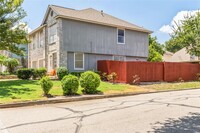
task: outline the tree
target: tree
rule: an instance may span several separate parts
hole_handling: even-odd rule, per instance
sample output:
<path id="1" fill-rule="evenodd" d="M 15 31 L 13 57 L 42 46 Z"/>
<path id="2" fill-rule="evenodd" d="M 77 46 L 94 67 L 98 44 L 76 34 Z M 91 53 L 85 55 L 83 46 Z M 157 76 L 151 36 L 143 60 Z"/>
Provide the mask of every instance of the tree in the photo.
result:
<path id="1" fill-rule="evenodd" d="M 17 67 L 19 64 L 18 60 L 13 58 L 4 58 L 2 64 L 7 67 L 7 70 L 10 74 L 14 73 L 15 67 Z"/>
<path id="2" fill-rule="evenodd" d="M 147 60 L 153 62 L 161 62 L 162 60 L 162 55 L 164 54 L 163 45 L 162 45 L 157 42 L 157 38 L 155 37 L 151 37 L 149 34 L 149 55 Z"/>
<path id="3" fill-rule="evenodd" d="M 24 51 L 17 46 L 20 44 L 28 44 L 27 33 L 25 30 L 26 25 L 20 22 L 26 15 L 25 11 L 21 8 L 21 4 L 23 3 L 23 0 L 0 0 L 0 50 L 4 50 L 9 51 L 18 55 L 23 55 L 24 53 Z"/>
<path id="4" fill-rule="evenodd" d="M 194 15 L 191 15 L 189 14 L 183 18 L 185 19 L 179 22 L 181 23 L 177 24 L 176 22 L 176 28 L 173 28 L 173 34 L 171 35 L 171 39 L 167 42 L 166 49 L 167 49 L 172 52 L 175 52 L 180 49 L 184 47 L 186 47 L 187 51 L 190 55 L 194 55 L 200 57 L 200 12 L 198 12 Z M 170 49 L 172 50 L 169 50 Z"/>

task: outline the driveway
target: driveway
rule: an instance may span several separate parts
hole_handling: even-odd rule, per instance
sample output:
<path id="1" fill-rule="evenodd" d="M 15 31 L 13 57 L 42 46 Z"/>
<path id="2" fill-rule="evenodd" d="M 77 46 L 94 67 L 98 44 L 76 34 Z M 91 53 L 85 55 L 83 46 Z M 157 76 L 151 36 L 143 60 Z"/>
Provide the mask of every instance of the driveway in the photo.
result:
<path id="1" fill-rule="evenodd" d="M 3 133 L 147 133 L 155 132 L 158 133 L 200 133 L 200 90 L 187 90 L 185 91 L 167 92 L 124 97 L 95 100 L 48 105 L 30 107 L 7 109 L 0 109 L 0 131 Z"/>

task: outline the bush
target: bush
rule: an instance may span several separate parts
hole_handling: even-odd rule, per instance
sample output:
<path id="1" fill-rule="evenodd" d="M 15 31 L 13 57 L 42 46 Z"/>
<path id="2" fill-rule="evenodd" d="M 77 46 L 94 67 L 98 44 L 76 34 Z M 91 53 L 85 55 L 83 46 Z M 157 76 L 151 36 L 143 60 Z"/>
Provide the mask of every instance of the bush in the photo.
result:
<path id="1" fill-rule="evenodd" d="M 63 77 L 67 75 L 69 74 L 67 73 L 69 73 L 67 68 L 63 67 L 59 67 L 57 70 L 57 75 L 59 80 L 62 80 Z"/>
<path id="2" fill-rule="evenodd" d="M 24 68 L 20 69 L 17 71 L 17 76 L 19 79 L 28 80 L 30 79 L 33 73 L 32 69 Z"/>
<path id="3" fill-rule="evenodd" d="M 76 94 L 76 93 L 78 90 L 79 86 L 79 82 L 77 77 L 73 75 L 69 74 L 71 75 L 68 75 L 64 77 L 63 78 L 61 81 L 63 92 L 64 95 Z"/>
<path id="4" fill-rule="evenodd" d="M 84 87 L 84 90 L 83 91 L 87 94 L 93 94 L 97 92 L 96 88 L 97 89 L 100 85 L 100 80 L 101 82 L 100 77 L 100 76 L 94 72 L 90 71 L 86 71 L 88 72 L 83 72 L 85 73 L 81 74 L 80 80 L 80 84 L 83 89 Z"/>
<path id="5" fill-rule="evenodd" d="M 45 96 L 48 96 L 50 90 L 53 86 L 53 84 L 49 77 L 46 76 L 42 78 L 39 82 L 41 86 L 41 87 L 43 90 Z"/>
<path id="6" fill-rule="evenodd" d="M 70 74 L 78 77 L 79 78 L 80 77 L 82 73 L 85 73 L 83 72 L 70 72 Z M 100 72 L 98 71 L 93 71 L 96 73 L 99 75 L 100 75 Z"/>
<path id="7" fill-rule="evenodd" d="M 135 85 L 139 85 L 140 83 L 140 79 L 139 75 L 135 75 L 133 76 L 133 80 L 132 84 Z"/>
<path id="8" fill-rule="evenodd" d="M 80 77 L 83 72 L 72 72 L 69 74 L 76 76 L 76 77 Z"/>
<path id="9" fill-rule="evenodd" d="M 41 78 L 40 79 L 44 76 L 46 76 L 47 71 L 46 68 L 39 68 L 37 69 L 33 69 L 33 79 Z"/>
<path id="10" fill-rule="evenodd" d="M 107 76 L 108 81 L 114 83 L 115 83 L 115 82 L 117 78 L 117 73 L 113 72 Z"/>

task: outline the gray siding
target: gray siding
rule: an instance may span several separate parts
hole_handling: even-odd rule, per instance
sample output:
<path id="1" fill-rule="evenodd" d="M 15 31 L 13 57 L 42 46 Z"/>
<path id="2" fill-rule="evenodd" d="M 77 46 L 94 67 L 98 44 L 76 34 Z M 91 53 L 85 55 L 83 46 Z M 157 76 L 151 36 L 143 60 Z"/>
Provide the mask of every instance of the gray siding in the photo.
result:
<path id="1" fill-rule="evenodd" d="M 63 33 L 63 42 L 62 47 L 64 51 L 91 53 L 101 54 L 118 55 L 132 56 L 141 57 L 147 57 L 148 55 L 148 35 L 149 34 L 140 32 L 134 31 L 126 30 L 125 35 L 125 44 L 117 44 L 117 28 L 105 26 L 94 24 L 76 21 L 73 20 L 63 19 L 62 25 Z"/>
<path id="2" fill-rule="evenodd" d="M 95 54 L 91 54 L 85 53 L 84 56 L 84 70 L 82 71 L 89 70 L 95 70 L 96 72 L 97 68 L 97 61 L 100 60 L 112 60 L 112 55 L 105 55 Z M 74 53 L 72 52 L 68 52 L 67 57 L 68 57 L 68 61 L 66 58 L 67 62 L 68 66 L 67 66 L 69 70 L 70 71 L 72 72 L 77 70 L 74 70 Z"/>
<path id="3" fill-rule="evenodd" d="M 88 70 L 92 70 L 96 71 L 97 69 L 97 61 L 100 60 L 113 60 L 113 56 L 111 55 L 94 54 L 88 53 L 84 53 L 84 70 L 82 71 Z M 71 73 L 72 72 L 77 71 L 75 70 L 74 69 L 74 53 L 72 52 L 68 52 L 67 55 L 67 59 L 66 57 L 64 61 L 68 61 L 67 62 L 68 65 L 64 67 L 67 67 Z M 131 57 L 126 57 L 126 60 L 129 61 L 134 61 L 138 60 L 141 61 L 145 61 L 146 59 L 147 58 Z M 81 70 L 76 70 L 79 71 Z"/>

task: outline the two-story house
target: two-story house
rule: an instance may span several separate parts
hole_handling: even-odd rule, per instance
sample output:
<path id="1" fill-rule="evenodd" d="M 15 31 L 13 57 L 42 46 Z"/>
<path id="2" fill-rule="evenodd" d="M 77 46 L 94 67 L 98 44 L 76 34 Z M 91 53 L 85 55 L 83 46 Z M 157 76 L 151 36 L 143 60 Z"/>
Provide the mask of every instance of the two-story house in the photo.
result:
<path id="1" fill-rule="evenodd" d="M 29 45 L 29 67 L 31 68 L 46 67 L 49 71 L 58 67 L 62 66 L 66 67 L 71 71 L 97 70 L 97 60 L 114 60 L 133 61 L 138 60 L 142 61 L 146 61 L 148 56 L 148 35 L 151 31 L 117 18 L 107 14 L 102 11 L 98 11 L 94 9 L 90 8 L 82 10 L 76 10 L 53 5 L 50 5 L 47 10 L 42 23 L 38 28 L 29 33 L 29 37 L 31 41 Z"/>

